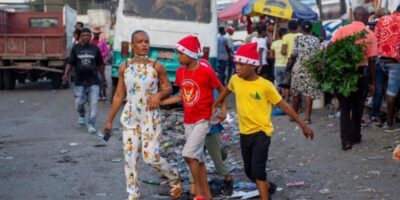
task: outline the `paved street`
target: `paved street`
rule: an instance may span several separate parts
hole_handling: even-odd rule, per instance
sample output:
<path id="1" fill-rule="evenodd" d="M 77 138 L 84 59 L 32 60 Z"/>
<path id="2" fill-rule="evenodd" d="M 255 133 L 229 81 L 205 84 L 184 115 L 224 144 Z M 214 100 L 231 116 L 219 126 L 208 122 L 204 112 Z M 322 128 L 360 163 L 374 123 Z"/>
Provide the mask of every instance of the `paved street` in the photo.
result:
<path id="1" fill-rule="evenodd" d="M 50 82 L 41 82 L 32 84 L 18 85 L 16 91 L 0 91 L 0 199 L 9 200 L 34 199 L 42 200 L 71 199 L 99 200 L 104 199 L 120 200 L 128 198 L 125 189 L 125 179 L 123 173 L 123 156 L 120 135 L 113 136 L 108 143 L 102 142 L 95 136 L 88 134 L 86 129 L 79 126 L 73 104 L 72 89 L 52 91 Z M 400 143 L 400 133 L 384 133 L 380 128 L 370 127 L 363 130 L 363 142 L 347 152 L 341 151 L 340 144 L 338 118 L 328 119 L 329 110 L 321 109 L 314 112 L 312 128 L 315 132 L 315 140 L 310 142 L 304 138 L 294 123 L 290 122 L 285 116 L 273 117 L 276 128 L 270 149 L 270 159 L 268 163 L 268 178 L 277 183 L 283 190 L 273 195 L 273 199 L 357 199 L 396 200 L 400 197 L 399 183 L 400 162 L 391 158 L 394 145 Z M 169 186 L 155 186 L 142 183 L 142 199 L 155 199 L 157 194 L 168 194 Z M 241 166 L 237 137 L 230 135 L 230 160 L 234 161 L 235 166 Z M 139 174 L 142 180 L 159 180 L 159 174 L 142 163 Z M 102 127 L 110 106 L 110 103 L 99 103 L 99 116 L 96 127 Z M 244 177 L 242 168 L 238 167 L 234 171 L 235 181 L 250 181 Z M 304 185 L 296 187 L 287 187 L 286 183 L 294 181 L 304 181 Z M 114 126 L 119 128 L 118 117 Z"/>

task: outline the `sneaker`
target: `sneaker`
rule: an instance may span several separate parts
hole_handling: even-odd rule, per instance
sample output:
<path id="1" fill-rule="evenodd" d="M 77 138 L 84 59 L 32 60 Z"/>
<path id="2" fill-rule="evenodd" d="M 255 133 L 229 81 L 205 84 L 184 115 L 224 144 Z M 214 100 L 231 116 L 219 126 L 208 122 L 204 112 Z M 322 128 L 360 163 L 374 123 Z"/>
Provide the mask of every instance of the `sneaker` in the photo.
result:
<path id="1" fill-rule="evenodd" d="M 89 125 L 88 130 L 89 133 L 92 134 L 96 134 L 97 131 L 93 126 Z"/>
<path id="2" fill-rule="evenodd" d="M 395 132 L 399 132 L 400 130 L 400 125 L 398 124 L 394 124 L 391 126 L 385 125 L 384 128 L 384 132 L 391 133 Z"/>
<path id="3" fill-rule="evenodd" d="M 79 117 L 78 120 L 78 124 L 82 126 L 85 126 L 85 117 L 83 116 L 84 117 Z"/>

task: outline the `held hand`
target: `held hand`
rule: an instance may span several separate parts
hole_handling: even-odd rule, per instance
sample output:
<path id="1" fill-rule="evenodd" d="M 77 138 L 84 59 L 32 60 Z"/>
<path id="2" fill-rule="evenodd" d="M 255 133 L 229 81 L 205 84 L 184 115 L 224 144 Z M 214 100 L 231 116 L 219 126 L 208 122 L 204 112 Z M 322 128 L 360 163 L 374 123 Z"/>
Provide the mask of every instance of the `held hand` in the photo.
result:
<path id="1" fill-rule="evenodd" d="M 226 119 L 227 112 L 225 111 L 227 110 L 222 109 L 221 110 L 218 116 L 217 117 L 218 119 L 222 121 Z"/>
<path id="2" fill-rule="evenodd" d="M 161 99 L 159 94 L 155 94 L 155 95 L 150 96 L 147 102 L 148 106 L 147 104 L 147 110 L 152 110 L 157 108 L 161 106 L 160 105 Z"/>
<path id="3" fill-rule="evenodd" d="M 303 128 L 303 132 L 304 136 L 308 139 L 313 140 L 314 136 L 313 131 L 307 126 Z"/>

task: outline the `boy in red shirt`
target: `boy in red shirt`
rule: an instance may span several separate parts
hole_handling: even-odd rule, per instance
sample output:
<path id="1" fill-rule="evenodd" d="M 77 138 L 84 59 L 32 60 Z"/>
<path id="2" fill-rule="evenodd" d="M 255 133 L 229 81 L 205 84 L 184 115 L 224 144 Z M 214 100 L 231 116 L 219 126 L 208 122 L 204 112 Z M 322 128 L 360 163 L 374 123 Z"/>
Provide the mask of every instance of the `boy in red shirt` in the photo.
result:
<path id="1" fill-rule="evenodd" d="M 209 122 L 212 114 L 213 94 L 213 90 L 218 89 L 220 93 L 224 88 L 209 63 L 198 59 L 201 47 L 198 38 L 192 35 L 189 35 L 179 41 L 175 48 L 177 50 L 179 62 L 183 65 L 177 70 L 175 84 L 180 87 L 179 95 L 162 101 L 161 106 L 183 102 L 184 112 L 184 122 L 186 142 L 182 151 L 183 156 L 188 164 L 193 177 L 197 195 L 195 199 L 200 198 L 213 199 L 208 185 L 206 171 L 204 153 L 204 147 L 205 139 L 210 127 Z M 225 108 L 223 112 L 226 112 L 226 102 L 224 101 L 222 106 Z M 220 116 L 227 115 L 222 112 Z"/>

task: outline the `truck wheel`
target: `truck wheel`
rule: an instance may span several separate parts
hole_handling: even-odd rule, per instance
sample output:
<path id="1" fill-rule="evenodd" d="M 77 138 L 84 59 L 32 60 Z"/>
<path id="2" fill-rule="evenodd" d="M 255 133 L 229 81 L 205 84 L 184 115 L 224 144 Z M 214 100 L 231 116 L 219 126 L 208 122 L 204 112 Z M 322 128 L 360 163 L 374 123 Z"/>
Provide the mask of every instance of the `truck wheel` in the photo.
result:
<path id="1" fill-rule="evenodd" d="M 53 72 L 51 75 L 51 76 L 50 80 L 51 78 L 52 88 L 55 89 L 60 89 L 62 84 L 62 74 L 60 73 Z"/>
<path id="2" fill-rule="evenodd" d="M 4 70 L 3 73 L 4 86 L 6 90 L 14 90 L 16 85 L 16 80 L 15 75 L 13 70 Z"/>
<path id="3" fill-rule="evenodd" d="M 0 70 L 0 90 L 4 90 L 5 88 L 3 74 L 3 70 Z"/>

